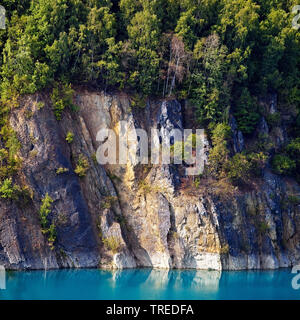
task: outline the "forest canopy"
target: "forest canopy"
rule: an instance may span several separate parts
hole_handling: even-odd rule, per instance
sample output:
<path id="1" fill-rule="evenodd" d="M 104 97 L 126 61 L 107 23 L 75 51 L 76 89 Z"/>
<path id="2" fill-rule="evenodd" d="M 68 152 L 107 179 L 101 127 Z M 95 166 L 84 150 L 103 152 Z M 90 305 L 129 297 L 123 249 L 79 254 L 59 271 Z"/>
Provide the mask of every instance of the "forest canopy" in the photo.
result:
<path id="1" fill-rule="evenodd" d="M 3 0 L 2 4 L 6 10 L 6 30 L 0 30 L 0 60 L 1 80 L 0 87 L 2 104 L 17 96 L 34 93 L 45 88 L 57 88 L 57 82 L 68 88 L 72 85 L 85 84 L 104 90 L 125 90 L 142 98 L 154 96 L 170 98 L 189 99 L 196 108 L 196 118 L 201 125 L 213 129 L 218 124 L 226 122 L 229 112 L 234 115 L 239 129 L 246 137 L 252 134 L 261 116 L 257 98 L 276 91 L 280 104 L 283 108 L 296 110 L 289 134 L 295 139 L 299 138 L 300 126 L 300 30 L 292 29 L 293 9 L 298 0 L 91 0 Z M 59 118 L 64 107 L 58 99 L 56 112 Z M 287 163 L 282 157 L 275 162 L 280 168 Z M 269 119 L 271 123 L 280 121 L 280 114 L 278 119 Z M 294 139 L 293 146 L 298 146 Z"/>
<path id="2" fill-rule="evenodd" d="M 169 0 L 51 0 L 2 1 L 7 13 L 7 29 L 0 32 L 1 68 L 1 89 L 4 96 L 16 92 L 20 94 L 31 93 L 42 89 L 56 81 L 63 81 L 71 83 L 86 83 L 106 89 L 113 88 L 132 90 L 147 95 L 169 96 L 174 95 L 185 98 L 192 98 L 199 107 L 199 119 L 203 122 L 218 121 L 227 107 L 234 104 L 239 119 L 241 115 L 241 129 L 246 133 L 251 130 L 252 122 L 256 121 L 251 105 L 253 97 L 275 89 L 286 104 L 300 104 L 299 81 L 299 32 L 291 27 L 293 15 L 291 11 L 297 0 L 183 0 L 179 1 Z M 249 115 L 247 124 L 244 114 Z"/>

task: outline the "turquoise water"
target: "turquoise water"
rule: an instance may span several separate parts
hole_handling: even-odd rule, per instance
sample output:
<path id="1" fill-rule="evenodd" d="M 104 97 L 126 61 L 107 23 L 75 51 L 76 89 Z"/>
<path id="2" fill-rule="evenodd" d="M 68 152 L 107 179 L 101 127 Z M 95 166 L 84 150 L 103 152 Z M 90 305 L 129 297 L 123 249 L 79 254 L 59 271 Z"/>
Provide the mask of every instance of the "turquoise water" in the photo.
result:
<path id="1" fill-rule="evenodd" d="M 141 299 L 219 299 L 300 299 L 300 290 L 294 290 L 290 284 L 294 275 L 289 270 L 271 271 L 226 272 L 183 270 L 159 270 L 137 269 L 135 270 L 114 271 L 92 270 L 69 270 L 18 272 L 6 272 L 5 290 L 0 290 L 0 299 L 92 299 L 109 300 L 114 299 L 118 300 Z"/>

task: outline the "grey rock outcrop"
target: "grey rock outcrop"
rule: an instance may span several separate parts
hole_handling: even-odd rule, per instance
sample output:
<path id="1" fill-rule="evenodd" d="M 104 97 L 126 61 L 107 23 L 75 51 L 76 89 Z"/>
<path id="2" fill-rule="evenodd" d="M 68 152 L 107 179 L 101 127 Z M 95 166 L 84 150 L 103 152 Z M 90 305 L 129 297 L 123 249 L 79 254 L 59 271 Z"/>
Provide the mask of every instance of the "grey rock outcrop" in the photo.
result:
<path id="1" fill-rule="evenodd" d="M 163 101 L 148 101 L 146 108 L 141 111 L 131 109 L 130 97 L 124 94 L 111 95 L 97 92 L 77 91 L 74 102 L 81 108 L 78 113 L 64 111 L 63 120 L 59 122 L 55 119 L 48 99 L 38 94 L 25 99 L 21 107 L 13 112 L 10 121 L 22 145 L 20 155 L 23 161 L 23 167 L 17 182 L 27 184 L 33 191 L 33 200 L 27 205 L 21 206 L 9 200 L 0 200 L 0 263 L 11 269 L 34 269 L 72 267 L 134 268 L 138 267 L 212 269 L 216 270 L 269 269 L 294 265 L 300 261 L 300 205 L 292 202 L 292 196 L 300 194 L 300 188 L 294 181 L 276 176 L 266 169 L 262 181 L 253 189 L 241 192 L 226 185 L 219 185 L 203 177 L 195 184 L 195 178 L 184 176 L 184 165 L 142 165 L 132 163 L 100 166 L 94 159 L 99 143 L 96 139 L 98 131 L 103 128 L 110 128 L 118 135 L 120 130 L 118 123 L 122 120 L 127 121 L 132 129 L 143 128 L 150 134 L 152 128 L 161 130 L 162 136 L 173 129 L 183 129 L 183 111 L 179 102 L 175 100 Z M 49 220 L 56 224 L 57 238 L 53 251 L 48 244 L 46 236 L 42 234 L 38 214 L 41 200 L 47 192 L 54 200 Z M 241 152 L 244 148 L 244 140 L 233 117 L 230 123 L 234 134 L 234 152 Z M 80 154 L 90 163 L 85 177 L 79 178 L 74 171 Z M 64 138 L 70 130 L 74 135 L 74 141 L 68 144 Z M 40 110 L 35 102 L 39 99 L 45 101 L 45 107 Z M 69 170 L 59 175 L 55 172 L 60 166 Z M 29 108 L 34 116 L 27 119 L 26 112 Z M 208 150 L 209 144 L 206 139 L 205 144 Z"/>
<path id="2" fill-rule="evenodd" d="M 231 115 L 230 117 L 229 124 L 231 128 L 232 132 L 232 139 L 233 149 L 234 153 L 239 153 L 243 151 L 245 146 L 244 142 L 244 138 L 242 133 L 238 128 L 235 118 Z"/>

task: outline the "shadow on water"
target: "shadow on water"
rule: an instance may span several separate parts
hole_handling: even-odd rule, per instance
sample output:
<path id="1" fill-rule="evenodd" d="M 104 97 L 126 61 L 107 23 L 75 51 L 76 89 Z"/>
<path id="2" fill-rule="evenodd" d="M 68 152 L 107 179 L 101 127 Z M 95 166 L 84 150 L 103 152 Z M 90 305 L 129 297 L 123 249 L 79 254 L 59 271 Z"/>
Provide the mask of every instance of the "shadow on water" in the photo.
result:
<path id="1" fill-rule="evenodd" d="M 114 299 L 118 300 L 139 299 L 185 299 L 189 300 L 200 299 L 300 299 L 300 290 L 293 290 L 291 286 L 292 276 L 290 270 L 270 271 L 250 271 L 228 272 L 193 270 L 173 270 L 141 269 L 110 271 L 93 269 L 83 270 L 62 270 L 46 271 L 14 272 L 12 276 L 6 275 L 6 290 L 0 290 L 0 299 L 92 299 L 109 300 Z"/>

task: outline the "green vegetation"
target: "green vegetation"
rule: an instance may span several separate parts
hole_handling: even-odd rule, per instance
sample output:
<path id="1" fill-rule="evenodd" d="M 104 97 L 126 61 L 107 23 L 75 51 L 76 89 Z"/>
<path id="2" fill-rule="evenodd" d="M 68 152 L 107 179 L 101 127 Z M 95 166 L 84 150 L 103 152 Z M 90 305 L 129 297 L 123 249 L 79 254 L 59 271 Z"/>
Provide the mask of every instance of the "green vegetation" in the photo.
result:
<path id="1" fill-rule="evenodd" d="M 231 135 L 231 129 L 227 124 L 221 123 L 216 125 L 216 126 L 212 131 L 212 138 L 211 136 L 213 147 L 210 152 L 209 158 L 210 166 L 210 170 L 211 174 L 217 177 L 222 177 L 225 173 L 223 169 L 224 164 L 229 160 L 228 140 Z"/>
<path id="2" fill-rule="evenodd" d="M 39 214 L 40 221 L 43 234 L 47 235 L 48 242 L 51 249 L 52 250 L 54 249 L 54 245 L 56 238 L 56 228 L 54 222 L 52 222 L 49 226 L 48 216 L 51 212 L 51 208 L 53 201 L 53 199 L 49 196 L 48 192 L 42 200 L 42 203 L 40 207 Z"/>
<path id="3" fill-rule="evenodd" d="M 41 101 L 37 102 L 36 106 L 37 104 L 37 109 L 40 110 L 43 108 L 44 108 L 45 104 L 44 102 Z"/>
<path id="4" fill-rule="evenodd" d="M 119 239 L 115 237 L 112 236 L 107 238 L 102 238 L 102 241 L 105 247 L 113 253 L 115 254 L 119 252 L 121 248 L 121 244 Z"/>
<path id="5" fill-rule="evenodd" d="M 74 138 L 74 134 L 73 133 L 69 131 L 66 136 L 66 140 L 70 145 L 72 143 Z"/>
<path id="6" fill-rule="evenodd" d="M 8 178 L 13 176 L 20 169 L 21 165 L 21 160 L 18 155 L 21 146 L 19 141 L 15 133 L 8 123 L 7 116 L 6 118 L 6 114 L 2 120 L 4 124 L 0 131 L 0 136 L 4 143 L 4 147 L 0 149 L 0 178 Z"/>
<path id="7" fill-rule="evenodd" d="M 57 86 L 53 88 L 53 91 L 51 95 L 51 99 L 55 115 L 57 120 L 61 120 L 62 118 L 62 114 L 64 110 L 66 107 L 70 107 L 72 109 L 74 105 L 73 104 L 72 100 L 73 96 L 73 91 L 71 87 L 71 85 L 60 85 L 62 86 Z"/>
<path id="8" fill-rule="evenodd" d="M 1 198 L 14 200 L 23 205 L 28 203 L 29 200 L 33 198 L 33 193 L 31 189 L 27 186 L 20 187 L 18 184 L 14 184 L 12 180 L 12 178 L 6 178 L 0 185 L 0 196 Z"/>
<path id="9" fill-rule="evenodd" d="M 228 179 L 235 184 L 247 184 L 252 176 L 259 176 L 267 161 L 268 157 L 264 152 L 237 153 L 231 157 L 229 156 L 230 152 L 228 146 L 228 142 L 231 136 L 231 129 L 227 124 L 219 123 L 212 129 L 211 140 L 212 138 L 213 147 L 210 152 L 209 159 L 209 169 L 211 174 L 217 178 L 224 178 Z"/>
<path id="10" fill-rule="evenodd" d="M 289 195 L 287 199 L 287 200 L 290 204 L 295 205 L 295 206 L 300 204 L 300 196 L 294 195 Z"/>
<path id="11" fill-rule="evenodd" d="M 290 141 L 290 142 L 286 147 L 281 150 L 281 153 L 276 154 L 273 158 L 272 163 L 273 168 L 276 173 L 281 174 L 290 175 L 296 178 L 299 183 L 300 181 L 300 138 L 298 137 L 294 139 Z"/>
<path id="12" fill-rule="evenodd" d="M 76 174 L 80 177 L 84 177 L 89 168 L 89 164 L 88 160 L 84 155 L 80 154 L 79 156 L 75 170 L 74 170 Z"/>
<path id="13" fill-rule="evenodd" d="M 163 186 L 159 185 L 155 185 L 151 184 L 145 179 L 141 180 L 140 180 L 138 184 L 139 193 L 146 195 L 150 193 L 164 193 L 166 192 L 166 188 Z"/>
<path id="14" fill-rule="evenodd" d="M 56 170 L 56 174 L 59 174 L 57 175 L 62 174 L 70 171 L 69 170 L 68 168 L 67 168 L 61 167 Z"/>
<path id="15" fill-rule="evenodd" d="M 152 190 L 153 192 L 153 186 L 151 186 L 146 180 L 142 180 L 140 181 L 139 182 L 139 191 L 140 189 L 142 193 L 146 195 L 147 194 L 151 192 Z"/>
<path id="16" fill-rule="evenodd" d="M 290 159 L 288 156 L 279 154 L 274 156 L 272 164 L 274 169 L 276 173 L 281 174 L 291 174 L 296 167 L 295 161 Z"/>
<path id="17" fill-rule="evenodd" d="M 220 249 L 220 254 L 224 254 L 224 255 L 229 253 L 230 252 L 230 248 L 228 244 L 223 245 Z"/>
<path id="18" fill-rule="evenodd" d="M 286 152 L 290 158 L 291 159 L 294 161 L 295 161 L 295 167 L 292 173 L 299 183 L 300 181 L 300 137 L 299 137 L 295 139 L 294 139 L 288 144 L 286 148 Z"/>
<path id="19" fill-rule="evenodd" d="M 91 157 L 92 160 L 95 165 L 98 165 L 97 156 L 96 157 L 96 152 L 92 154 Z"/>
<path id="20" fill-rule="evenodd" d="M 251 95 L 248 89 L 249 88 L 242 88 L 241 94 L 240 95 L 235 106 L 235 114 L 238 124 L 240 130 L 245 134 L 251 134 L 255 128 L 259 119 L 259 116 L 257 103 Z"/>
<path id="21" fill-rule="evenodd" d="M 275 113 L 267 115 L 267 121 L 268 125 L 272 128 L 277 126 L 280 125 L 281 117 L 279 112 L 275 112 Z"/>
<path id="22" fill-rule="evenodd" d="M 201 183 L 201 181 L 199 177 L 195 178 L 195 179 L 193 183 L 193 184 L 196 189 L 198 189 Z"/>
<path id="23" fill-rule="evenodd" d="M 90 83 L 105 88 L 131 89 L 142 96 L 151 94 L 168 95 L 176 94 L 191 98 L 197 106 L 199 120 L 204 123 L 218 122 L 232 99 L 236 103 L 235 108 L 236 114 L 241 116 L 238 123 L 246 133 L 251 132 L 257 119 L 257 111 L 253 94 L 262 93 L 272 89 L 278 90 L 282 99 L 290 104 L 299 101 L 299 78 L 296 71 L 299 60 L 299 35 L 290 26 L 292 16 L 291 9 L 294 1 L 227 0 L 199 1 L 183 0 L 178 3 L 171 0 L 94 0 L 90 1 L 42 0 L 35 1 L 25 0 L 21 5 L 4 1 L 8 14 L 7 29 L 1 33 L 0 41 L 2 78 L 1 90 L 6 98 L 14 94 L 31 93 L 51 85 L 56 81 L 66 83 Z M 53 93 L 55 114 L 59 118 L 66 105 L 56 88 Z"/>
<path id="24" fill-rule="evenodd" d="M 257 228 L 258 232 L 262 235 L 264 235 L 269 231 L 270 227 L 267 222 L 264 221 L 262 222 L 257 223 Z"/>
<path id="25" fill-rule="evenodd" d="M 213 143 L 213 149 L 210 157 L 212 174 L 218 179 L 227 176 L 235 183 L 246 182 L 248 175 L 259 171 L 265 161 L 259 154 L 263 151 L 263 157 L 267 156 L 272 143 L 268 136 L 258 140 L 252 150 L 233 157 L 230 152 L 228 122 L 229 112 L 235 116 L 238 126 L 247 139 L 254 136 L 260 116 L 264 115 L 270 128 L 275 128 L 283 122 L 282 110 L 293 110 L 293 117 L 288 129 L 291 140 L 291 147 L 277 151 L 272 162 L 275 172 L 294 175 L 299 179 L 299 150 L 297 143 L 300 132 L 300 80 L 298 71 L 300 66 L 300 33 L 291 28 L 292 8 L 297 0 L 203 0 L 199 1 L 185 0 L 180 1 L 168 0 L 64 0 L 10 1 L 6 0 L 1 2 L 7 13 L 7 28 L 0 31 L 0 96 L 0 121 L 1 147 L 6 151 L 1 154 L 0 179 L 12 178 L 20 167 L 18 140 L 7 120 L 10 110 L 18 106 L 19 97 L 45 89 L 50 93 L 53 111 L 57 120 L 61 120 L 66 109 L 76 110 L 73 100 L 73 88 L 77 85 L 87 85 L 104 90 L 124 90 L 131 94 L 133 107 L 144 108 L 149 97 L 180 98 L 189 99 L 194 109 L 194 119 L 206 128 Z M 271 115 L 265 114 L 259 98 L 276 91 L 281 110 Z M 82 158 L 74 171 L 80 176 L 84 176 L 89 166 L 87 160 Z M 34 115 L 29 109 L 25 117 L 29 119 Z M 72 144 L 73 137 L 67 134 L 66 141 Z M 44 105 L 38 102 L 38 110 Z"/>
<path id="26" fill-rule="evenodd" d="M 144 109 L 146 106 L 147 101 L 147 97 L 137 93 L 133 94 L 133 95 L 131 99 L 131 107 L 135 108 L 139 108 Z"/>
<path id="27" fill-rule="evenodd" d="M 16 186 L 14 184 L 13 186 L 12 179 L 10 178 L 4 180 L 0 187 L 0 190 L 1 198 L 10 199 L 14 199 L 16 198 L 16 194 L 18 190 Z"/>
<path id="28" fill-rule="evenodd" d="M 47 218 L 49 214 L 51 211 L 51 206 L 53 202 L 53 199 L 49 196 L 48 192 L 42 200 L 42 203 L 39 212 L 40 216 L 40 220 L 43 232 L 46 233 L 48 222 Z"/>
<path id="29" fill-rule="evenodd" d="M 53 223 L 49 226 L 48 231 L 48 242 L 51 249 L 52 251 L 54 248 L 54 243 L 56 240 L 56 227 L 54 223 Z"/>
<path id="30" fill-rule="evenodd" d="M 103 201 L 102 200 L 101 207 L 104 209 L 110 209 L 117 200 L 118 200 L 116 196 L 106 196 Z"/>
<path id="31" fill-rule="evenodd" d="M 248 181 L 249 177 L 251 164 L 250 163 L 245 154 L 237 153 L 225 164 L 226 168 L 225 169 L 228 178 L 233 182 L 238 184 L 243 182 L 245 183 Z"/>
<path id="32" fill-rule="evenodd" d="M 185 140 L 185 141 L 176 140 L 173 145 L 170 146 L 170 154 L 174 161 L 177 159 L 180 160 L 181 163 L 181 159 L 187 161 L 191 159 L 193 151 L 195 151 L 196 147 L 197 135 L 195 134 L 190 134 Z"/>

